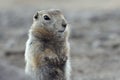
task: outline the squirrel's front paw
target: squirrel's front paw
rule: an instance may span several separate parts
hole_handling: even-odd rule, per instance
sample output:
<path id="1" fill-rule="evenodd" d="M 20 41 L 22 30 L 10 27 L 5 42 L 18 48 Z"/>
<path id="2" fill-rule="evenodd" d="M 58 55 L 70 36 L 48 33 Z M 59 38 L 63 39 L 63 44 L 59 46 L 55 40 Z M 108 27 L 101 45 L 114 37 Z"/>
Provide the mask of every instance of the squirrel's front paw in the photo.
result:
<path id="1" fill-rule="evenodd" d="M 59 57 L 52 58 L 46 57 L 45 58 L 45 62 L 46 60 L 48 64 L 51 64 L 55 66 L 60 66 L 65 64 L 67 60 L 67 56 L 61 56 Z"/>
<path id="2" fill-rule="evenodd" d="M 60 65 L 65 65 L 65 64 L 67 60 L 67 56 L 63 56 L 65 55 L 61 56 L 60 57 Z"/>
<path id="3" fill-rule="evenodd" d="M 58 58 L 56 57 L 57 58 L 53 58 L 45 57 L 45 61 L 47 61 L 47 63 L 52 65 L 56 66 L 61 63 L 58 62 L 60 62 Z"/>

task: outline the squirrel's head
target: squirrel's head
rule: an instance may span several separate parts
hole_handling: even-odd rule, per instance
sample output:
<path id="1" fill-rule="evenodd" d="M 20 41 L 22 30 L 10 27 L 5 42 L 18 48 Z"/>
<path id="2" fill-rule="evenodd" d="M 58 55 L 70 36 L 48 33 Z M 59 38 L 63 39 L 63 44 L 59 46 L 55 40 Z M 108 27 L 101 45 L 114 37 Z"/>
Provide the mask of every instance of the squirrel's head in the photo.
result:
<path id="1" fill-rule="evenodd" d="M 42 32 L 44 29 L 44 33 L 46 31 L 51 32 L 57 34 L 66 34 L 66 36 L 69 31 L 69 27 L 66 20 L 65 19 L 65 18 L 61 12 L 60 10 L 56 10 L 50 9 L 52 10 L 47 10 L 37 11 L 33 17 L 33 30 L 34 28 L 39 29 L 38 31 Z"/>

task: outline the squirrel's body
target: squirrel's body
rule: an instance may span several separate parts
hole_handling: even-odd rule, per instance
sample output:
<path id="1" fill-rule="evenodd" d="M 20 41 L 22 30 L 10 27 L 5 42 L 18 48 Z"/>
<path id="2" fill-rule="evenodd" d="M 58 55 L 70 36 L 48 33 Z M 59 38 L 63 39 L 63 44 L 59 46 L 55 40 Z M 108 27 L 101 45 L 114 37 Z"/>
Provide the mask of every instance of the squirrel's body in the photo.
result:
<path id="1" fill-rule="evenodd" d="M 69 58 L 70 60 L 69 53 L 69 45 L 68 41 L 69 31 L 69 27 L 65 24 L 67 24 L 63 16 L 59 10 L 47 10 L 45 11 L 40 11 L 36 13 L 34 17 L 34 21 L 29 32 L 29 38 L 26 44 L 25 58 L 26 62 L 26 73 L 30 75 L 33 79 L 34 80 L 70 80 L 70 65 Z"/>

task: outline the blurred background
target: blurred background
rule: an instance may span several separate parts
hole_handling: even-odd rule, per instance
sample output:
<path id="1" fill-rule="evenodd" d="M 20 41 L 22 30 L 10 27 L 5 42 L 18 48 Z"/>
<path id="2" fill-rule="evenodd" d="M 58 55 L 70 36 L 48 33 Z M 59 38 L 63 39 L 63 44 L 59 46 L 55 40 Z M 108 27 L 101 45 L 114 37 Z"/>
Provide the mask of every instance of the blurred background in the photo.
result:
<path id="1" fill-rule="evenodd" d="M 28 80 L 25 75 L 24 72 L 24 65 L 25 67 L 24 57 L 25 43 L 28 37 L 27 35 L 30 27 L 32 23 L 32 17 L 36 11 L 41 10 L 54 8 L 55 9 L 61 9 L 66 18 L 67 18 L 68 22 L 71 26 L 71 36 L 70 34 L 71 51 L 72 73 L 72 80 L 120 80 L 120 0 L 0 0 L 0 80 Z"/>

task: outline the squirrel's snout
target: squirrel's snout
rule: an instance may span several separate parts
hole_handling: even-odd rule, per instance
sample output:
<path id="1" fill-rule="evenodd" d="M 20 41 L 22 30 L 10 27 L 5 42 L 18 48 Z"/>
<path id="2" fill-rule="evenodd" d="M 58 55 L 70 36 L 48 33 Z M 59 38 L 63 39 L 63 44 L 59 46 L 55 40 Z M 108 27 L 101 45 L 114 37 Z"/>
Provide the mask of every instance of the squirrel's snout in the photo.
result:
<path id="1" fill-rule="evenodd" d="M 66 28 L 67 24 L 65 23 L 61 25 L 63 26 L 61 27 Z"/>
<path id="2" fill-rule="evenodd" d="M 67 24 L 65 23 L 60 25 L 63 27 L 59 28 L 61 29 L 57 31 L 59 32 L 64 32 L 67 26 Z"/>
<path id="3" fill-rule="evenodd" d="M 62 20 L 62 24 L 61 24 L 63 28 L 66 28 L 67 24 L 65 20 Z"/>

